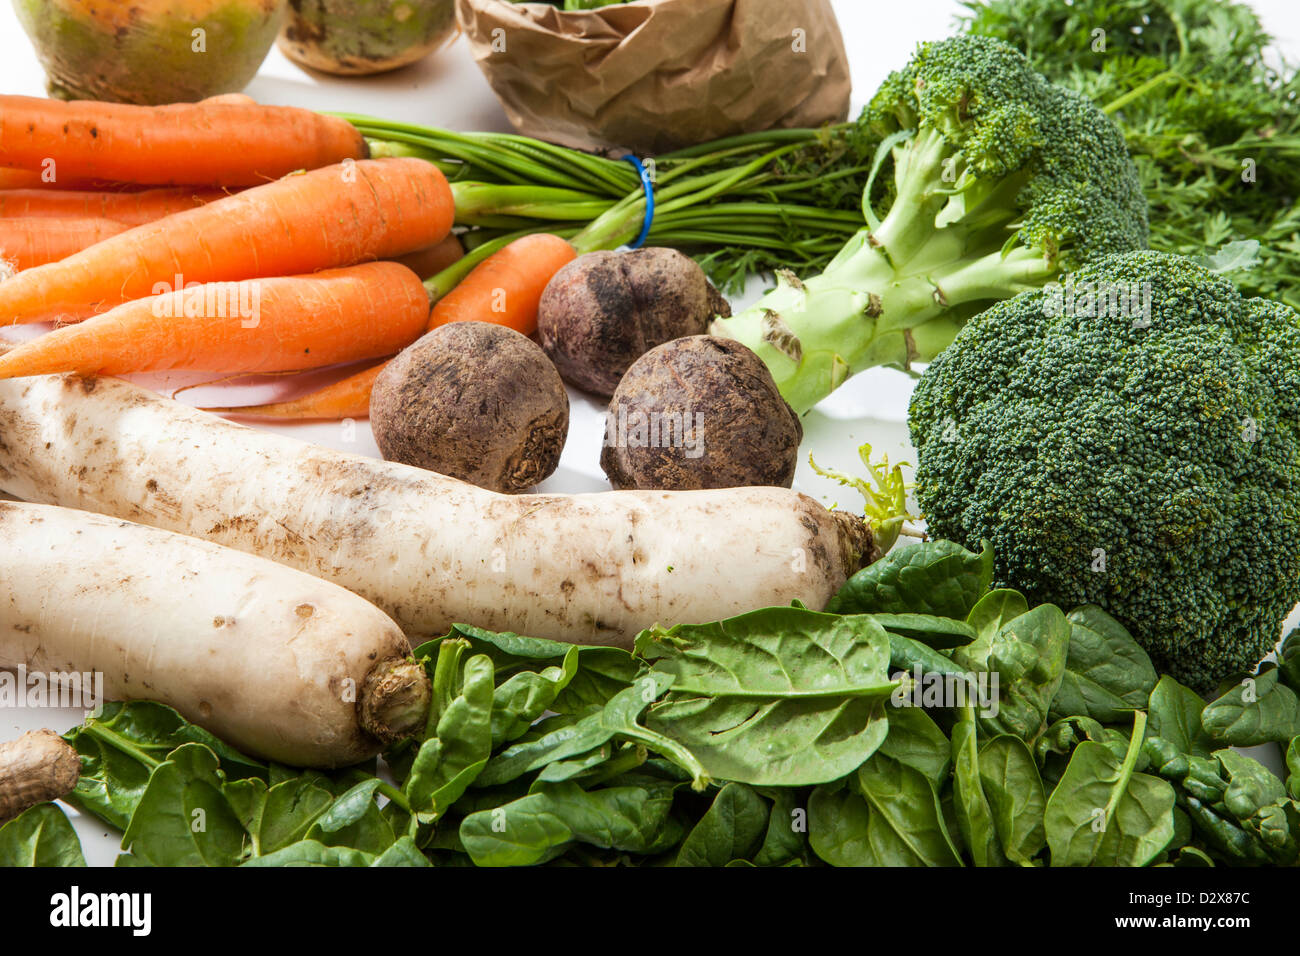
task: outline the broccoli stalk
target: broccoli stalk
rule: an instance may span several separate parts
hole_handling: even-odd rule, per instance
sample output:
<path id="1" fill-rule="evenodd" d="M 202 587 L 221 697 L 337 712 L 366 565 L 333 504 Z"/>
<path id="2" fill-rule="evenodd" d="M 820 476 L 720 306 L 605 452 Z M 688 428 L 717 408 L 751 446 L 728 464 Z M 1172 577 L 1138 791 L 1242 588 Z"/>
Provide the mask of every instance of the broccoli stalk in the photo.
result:
<path id="1" fill-rule="evenodd" d="M 881 141 L 863 198 L 864 225 L 820 275 L 802 282 L 788 272 L 778 273 L 778 286 L 752 307 L 713 324 L 713 334 L 735 338 L 754 350 L 767 364 L 785 398 L 799 413 L 805 412 L 859 370 L 884 365 L 905 369 L 938 356 L 969 318 L 994 302 L 1046 284 L 1068 268 L 1096 255 L 1146 247 L 1146 204 L 1121 134 L 1106 116 L 1082 98 L 1049 84 L 1014 50 L 997 41 L 973 36 L 922 46 L 910 65 L 887 80 L 860 119 Z M 875 182 L 887 163 L 893 166 L 892 184 Z M 889 205 L 882 221 L 875 212 L 877 204 Z"/>

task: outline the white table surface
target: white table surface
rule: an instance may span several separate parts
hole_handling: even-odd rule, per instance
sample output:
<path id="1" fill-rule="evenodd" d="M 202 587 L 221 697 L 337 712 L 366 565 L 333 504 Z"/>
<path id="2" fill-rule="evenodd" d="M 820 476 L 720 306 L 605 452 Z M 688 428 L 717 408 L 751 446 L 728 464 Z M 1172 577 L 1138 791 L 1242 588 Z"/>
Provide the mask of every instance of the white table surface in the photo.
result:
<path id="1" fill-rule="evenodd" d="M 505 115 L 471 58 L 466 42 L 458 38 L 452 45 L 413 66 L 379 77 L 345 80 L 305 72 L 273 49 L 246 92 L 261 102 L 369 114 L 416 123 L 465 130 L 509 130 Z M 855 377 L 804 419 L 805 439 L 795 487 L 827 503 L 857 508 L 856 494 L 813 474 L 806 461 L 810 452 L 821 465 L 857 471 L 856 447 L 866 440 L 893 460 L 914 461 L 905 424 L 911 380 L 901 373 L 881 368 Z M 854 115 L 888 72 L 904 63 L 917 42 L 948 36 L 961 6 L 954 0 L 833 0 L 849 53 L 854 83 Z M 603 433 L 604 406 L 571 389 L 571 429 L 557 472 L 540 487 L 549 492 L 586 492 L 609 488 L 598 462 Z M 0 0 L 0 93 L 44 96 L 44 74 L 9 4 Z M 333 422 L 276 426 L 272 430 L 331 447 L 379 456 L 368 427 L 363 422 L 350 431 Z M 299 387 L 266 379 L 250 385 L 197 388 L 180 394 L 177 399 L 195 405 L 231 405 L 273 400 Z M 1300 4 L 1293 0 L 1255 0 L 1254 6 L 1289 58 L 1300 61 Z M 0 741 L 45 726 L 61 732 L 82 722 L 82 711 L 57 709 L 0 711 Z M 111 865 L 118 852 L 119 834 L 97 821 L 67 808 L 80 835 L 90 865 Z M 206 380 L 206 375 L 139 376 L 139 381 L 167 392 Z M 745 295 L 732 303 L 741 306 L 760 295 L 763 284 L 752 281 Z M 18 340 L 40 329 L 4 329 L 0 339 Z"/>

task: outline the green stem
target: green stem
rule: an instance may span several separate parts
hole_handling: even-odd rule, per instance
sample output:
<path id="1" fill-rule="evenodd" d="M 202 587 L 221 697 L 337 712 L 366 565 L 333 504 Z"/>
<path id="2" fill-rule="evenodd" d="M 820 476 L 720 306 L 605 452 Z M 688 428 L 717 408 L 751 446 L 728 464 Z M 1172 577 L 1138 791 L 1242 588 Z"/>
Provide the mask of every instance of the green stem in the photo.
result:
<path id="1" fill-rule="evenodd" d="M 88 733 L 118 750 L 132 757 L 152 770 L 164 763 L 151 756 L 136 746 L 133 742 L 102 724 L 92 720 L 85 724 L 84 731 Z"/>

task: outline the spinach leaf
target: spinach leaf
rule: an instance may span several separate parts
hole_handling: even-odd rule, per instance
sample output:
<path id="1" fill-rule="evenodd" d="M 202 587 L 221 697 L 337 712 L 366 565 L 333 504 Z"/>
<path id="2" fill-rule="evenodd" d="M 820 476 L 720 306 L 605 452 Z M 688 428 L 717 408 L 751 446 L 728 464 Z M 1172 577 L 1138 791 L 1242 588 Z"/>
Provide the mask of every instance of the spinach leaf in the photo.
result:
<path id="1" fill-rule="evenodd" d="M 519 635 L 511 632 L 494 632 L 464 624 L 455 624 L 448 636 L 424 644 L 415 651 L 417 656 L 433 656 L 439 644 L 449 639 L 461 638 L 467 641 L 475 654 L 485 654 L 492 659 L 499 681 L 519 673 L 540 671 L 547 666 L 560 666 L 566 669 L 565 658 L 576 648 L 578 655 L 578 669 L 549 706 L 556 712 L 582 714 L 594 707 L 601 707 L 615 694 L 629 686 L 640 668 L 627 651 L 617 648 L 592 645 L 578 645 Z"/>
<path id="2" fill-rule="evenodd" d="M 457 682 L 461 685 L 453 698 L 451 689 L 439 689 L 444 650 L 439 653 L 439 665 L 435 672 L 434 699 L 441 697 L 435 733 L 420 746 L 403 789 L 412 808 L 422 823 L 431 823 L 456 801 L 485 767 L 492 750 L 492 720 L 494 713 L 494 666 L 488 655 L 475 655 L 466 662 Z M 458 663 L 457 655 L 453 654 L 451 668 Z"/>
<path id="3" fill-rule="evenodd" d="M 1300 626 L 1292 630 L 1284 639 L 1278 651 L 1277 657 L 1281 680 L 1294 691 L 1300 692 Z"/>
<path id="4" fill-rule="evenodd" d="M 428 867 L 432 865 L 424 854 L 420 851 L 411 837 L 403 836 L 380 854 L 366 852 L 345 846 L 329 846 L 314 840 L 302 840 L 273 853 L 252 859 L 242 865 L 249 867 Z"/>
<path id="5" fill-rule="evenodd" d="M 1170 743 L 1181 753 L 1207 758 L 1216 747 L 1214 740 L 1205 732 L 1201 722 L 1201 714 L 1206 705 L 1201 696 L 1166 675 L 1160 678 L 1151 694 L 1148 706 L 1149 726 L 1149 736 L 1162 738 Z"/>
<path id="6" fill-rule="evenodd" d="M 395 843 L 376 858 L 370 866 L 377 867 L 414 867 L 425 868 L 433 866 L 429 860 L 420 850 L 410 836 L 402 836 Z"/>
<path id="7" fill-rule="evenodd" d="M 1157 674 L 1149 657 L 1120 623 L 1100 608 L 1089 605 L 1072 610 L 1067 616 L 1071 629 L 1066 668 L 1051 707 L 1052 714 L 1062 716 L 1089 716 L 1105 724 L 1124 720 L 1133 710 L 1144 709 L 1157 681 Z"/>
<path id="8" fill-rule="evenodd" d="M 123 836 L 122 847 L 144 864 L 156 866 L 233 866 L 241 860 L 245 836 L 244 829 L 223 793 L 225 778 L 216 755 L 202 743 L 187 743 L 175 749 L 165 761 L 155 769 Z"/>
<path id="9" fill-rule="evenodd" d="M 344 846 L 327 846 L 315 840 L 302 840 L 268 855 L 252 858 L 241 865 L 248 867 L 366 867 L 374 863 L 375 855 Z"/>
<path id="10" fill-rule="evenodd" d="M 940 674 L 962 679 L 967 678 L 968 672 L 956 664 L 946 655 L 919 642 L 890 631 L 888 635 L 890 658 L 888 662 L 892 671 L 901 671 L 912 677 L 925 674 Z"/>
<path id="11" fill-rule="evenodd" d="M 924 613 L 963 621 L 990 586 L 993 572 L 993 555 L 991 547 L 985 543 L 981 554 L 977 555 L 950 541 L 938 540 L 894 549 L 877 561 L 853 575 L 827 605 L 827 612 L 839 614 L 887 613 Z"/>
<path id="12" fill-rule="evenodd" d="M 1009 589 L 994 589 L 983 595 L 967 615 L 966 622 L 975 631 L 978 638 L 988 641 L 1010 621 L 1026 613 L 1029 609 L 1028 603 L 1025 597 L 1017 591 Z"/>
<path id="13" fill-rule="evenodd" d="M 499 807 L 470 814 L 461 822 L 459 838 L 477 866 L 528 866 L 546 862 L 562 854 L 574 841 L 620 851 L 650 854 L 664 851 L 681 840 L 684 828 L 671 814 L 675 784 L 610 787 L 588 792 L 571 782 L 545 785 L 529 795 Z"/>
<path id="14" fill-rule="evenodd" d="M 1062 681 L 1069 647 L 1071 628 L 1063 613 L 1053 605 L 1041 605 L 1007 621 L 990 636 L 986 630 L 972 644 L 953 651 L 953 662 L 971 669 L 997 675 L 997 714 L 980 714 L 980 725 L 989 736 L 1010 733 L 1027 741 L 1034 739 L 1045 727 L 1051 703 Z"/>
<path id="15" fill-rule="evenodd" d="M 266 775 L 266 765 L 244 755 L 199 726 L 189 722 L 171 707 L 151 701 L 106 702 L 100 717 L 90 719 L 64 736 L 75 748 L 77 739 L 89 735 L 130 752 L 146 755 L 160 762 L 180 746 L 189 743 L 201 744 L 217 757 L 222 771 L 231 779 L 253 775 Z"/>
<path id="16" fill-rule="evenodd" d="M 73 827 L 62 810 L 55 803 L 46 803 L 32 807 L 0 827 L 0 867 L 82 867 L 86 865 L 79 840 Z"/>
<path id="17" fill-rule="evenodd" d="M 552 705 L 577 673 L 579 665 L 579 648 L 574 645 L 565 656 L 559 666 L 547 667 L 539 671 L 520 671 L 495 687 L 491 718 L 491 745 L 494 749 L 523 735 Z"/>
<path id="18" fill-rule="evenodd" d="M 1291 740 L 1285 754 L 1286 765 L 1288 770 L 1287 787 L 1289 793 L 1292 798 L 1300 800 L 1300 735 Z"/>
<path id="19" fill-rule="evenodd" d="M 1207 705 L 1201 712 L 1200 721 L 1207 735 L 1216 741 L 1239 747 L 1247 747 L 1273 742 L 1284 745 L 1300 733 L 1300 699 L 1293 690 L 1279 682 L 1279 669 L 1267 664 L 1257 676 L 1247 679 Z"/>
<path id="20" fill-rule="evenodd" d="M 120 830 L 125 830 L 155 768 L 162 764 L 173 750 L 189 742 L 206 746 L 218 758 L 225 776 L 235 778 L 266 773 L 265 765 L 243 755 L 198 726 L 189 723 L 170 707 L 149 701 L 106 702 L 101 713 L 63 736 L 81 756 L 81 774 L 77 786 L 65 799 L 70 805 L 96 816 Z"/>
<path id="21" fill-rule="evenodd" d="M 320 833 L 334 834 L 361 821 L 375 804 L 375 794 L 381 784 L 380 779 L 372 778 L 360 782 L 340 795 L 325 812 L 316 821 L 315 829 Z"/>
<path id="22" fill-rule="evenodd" d="M 695 788 L 702 791 L 708 784 L 709 774 L 693 753 L 676 741 L 638 723 L 641 714 L 673 683 L 674 675 L 650 671 L 633 685 L 614 695 L 602 709 L 573 722 L 560 721 L 555 729 L 535 737 L 530 734 L 489 760 L 475 784 L 486 787 L 504 784 L 555 761 L 569 759 L 601 747 L 617 736 L 640 743 L 667 757 L 690 774 Z"/>
<path id="23" fill-rule="evenodd" d="M 869 616 L 891 635 L 900 635 L 935 649 L 947 649 L 968 644 L 976 638 L 976 631 L 964 621 L 927 614 L 900 613 L 896 614 L 876 613 Z"/>
<path id="24" fill-rule="evenodd" d="M 807 809 L 800 804 L 806 793 L 796 788 L 780 787 L 776 788 L 762 788 L 757 792 L 772 803 L 766 831 L 760 847 L 752 861 L 756 866 L 765 867 L 779 866 L 801 861 L 806 857 L 807 843 Z"/>
<path id="25" fill-rule="evenodd" d="M 1046 804 L 1046 795 L 1034 758 L 1023 741 L 1011 735 L 999 735 L 986 743 L 979 751 L 979 771 L 982 787 L 990 809 L 1003 854 L 1013 863 L 1027 866 L 1046 845 L 1046 835 L 1043 820 Z"/>
<path id="26" fill-rule="evenodd" d="M 940 790 L 948 778 L 950 764 L 951 746 L 948 738 L 926 711 L 921 707 L 888 707 L 888 732 L 877 752 L 918 770 L 932 783 L 936 790 Z"/>
<path id="27" fill-rule="evenodd" d="M 1300 804 L 1287 798 L 1287 790 L 1281 780 L 1256 760 L 1232 750 L 1222 750 L 1214 753 L 1228 780 L 1222 804 L 1244 830 L 1253 836 L 1264 853 L 1277 865 L 1292 865 L 1300 856 Z"/>
<path id="28" fill-rule="evenodd" d="M 307 839 L 329 846 L 343 847 L 373 855 L 382 854 L 396 842 L 396 835 L 389 817 L 385 815 L 373 798 L 373 790 L 359 789 L 343 795 L 350 798 L 338 814 L 328 813 L 319 818 L 308 831 Z"/>
<path id="29" fill-rule="evenodd" d="M 809 838 L 813 851 L 825 862 L 838 866 L 961 866 L 961 861 L 949 835 L 935 789 L 921 772 L 876 752 L 848 781 L 819 786 L 813 791 L 809 803 Z"/>
<path id="30" fill-rule="evenodd" d="M 770 816 L 770 806 L 754 789 L 743 784 L 728 783 L 720 790 L 709 808 L 690 831 L 680 845 L 674 862 L 674 866 L 720 867 L 736 860 L 749 860 L 757 851 L 766 834 Z"/>
<path id="31" fill-rule="evenodd" d="M 588 781 L 592 773 L 606 767 L 613 758 L 616 748 L 612 742 L 608 742 L 590 751 L 572 758 L 556 760 L 544 766 L 535 779 L 533 786 L 542 783 L 553 783 L 568 780 Z M 640 761 L 644 761 L 645 748 L 640 746 L 640 754 L 636 753 L 639 745 L 634 745 L 628 748 L 638 757 Z"/>
<path id="32" fill-rule="evenodd" d="M 329 791 L 319 786 L 309 774 L 283 780 L 270 788 L 259 778 L 228 781 L 223 788 L 223 792 L 233 811 L 250 838 L 252 855 L 262 855 L 275 852 L 303 839 L 313 823 L 334 803 L 334 797 Z"/>
<path id="33" fill-rule="evenodd" d="M 887 731 L 883 705 L 896 686 L 888 678 L 889 644 L 884 630 L 869 616 L 838 616 L 789 607 L 773 607 L 707 625 L 682 625 L 643 632 L 636 641 L 636 653 L 653 663 L 653 672 L 672 675 L 673 683 L 666 698 L 650 707 L 646 725 L 688 747 L 713 778 L 758 785 L 812 785 L 836 779 L 854 770 L 880 745 Z"/>
<path id="34" fill-rule="evenodd" d="M 1122 760 L 1104 745 L 1089 740 L 1078 744 L 1060 781 L 1047 801 L 1044 822 L 1052 866 L 1146 866 L 1169 844 L 1174 835 L 1174 790 L 1167 781 L 1135 771 L 1145 734 L 1146 714 L 1137 710 L 1129 746 Z"/>
<path id="35" fill-rule="evenodd" d="M 962 839 L 977 867 L 1005 865 L 1006 860 L 1001 851 L 990 805 L 983 790 L 980 767 L 976 725 L 973 709 L 968 705 L 962 709 L 962 716 L 953 726 L 952 741 L 954 812 Z"/>

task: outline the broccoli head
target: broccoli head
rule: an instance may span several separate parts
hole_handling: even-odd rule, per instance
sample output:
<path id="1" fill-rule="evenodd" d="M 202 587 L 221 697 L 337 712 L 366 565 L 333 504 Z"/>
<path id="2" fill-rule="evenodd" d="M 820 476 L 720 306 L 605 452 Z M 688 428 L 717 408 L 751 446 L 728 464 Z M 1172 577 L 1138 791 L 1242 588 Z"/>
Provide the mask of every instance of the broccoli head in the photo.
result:
<path id="1" fill-rule="evenodd" d="M 1283 620 L 1300 598 L 1300 314 L 1264 299 L 1243 299 L 1229 281 L 1187 258 L 1153 251 L 1107 256 L 1055 285 L 998 303 L 970 322 L 918 382 L 911 405 L 911 433 L 918 452 L 917 497 L 933 534 L 973 546 L 985 538 L 994 544 L 997 579 L 1035 599 L 1068 607 L 1094 602 L 1122 621 L 1166 672 L 1202 691 L 1234 672 L 1250 669 L 1277 644 Z"/>
<path id="2" fill-rule="evenodd" d="M 714 323 L 714 333 L 739 339 L 763 357 L 785 397 L 797 411 L 804 412 L 854 373 L 877 364 L 909 368 L 914 361 L 928 361 L 945 348 L 966 319 L 994 302 L 1042 285 L 1095 256 L 1145 248 L 1148 234 L 1147 205 L 1122 132 L 1087 99 L 1049 83 L 1015 49 L 989 37 L 961 36 L 921 46 L 910 63 L 885 81 L 858 121 L 880 144 L 864 194 L 864 226 L 820 276 L 802 281 L 785 275 L 775 290 L 748 310 Z"/>

